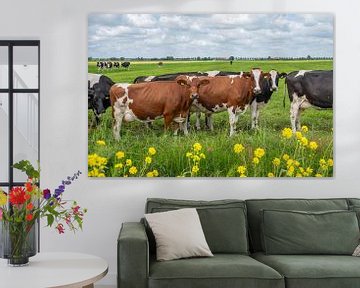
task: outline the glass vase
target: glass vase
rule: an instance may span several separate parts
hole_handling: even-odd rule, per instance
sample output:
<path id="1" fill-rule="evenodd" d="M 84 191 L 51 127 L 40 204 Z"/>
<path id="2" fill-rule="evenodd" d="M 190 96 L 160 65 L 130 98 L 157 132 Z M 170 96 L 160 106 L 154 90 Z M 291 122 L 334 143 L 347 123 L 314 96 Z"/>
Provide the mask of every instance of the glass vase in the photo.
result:
<path id="1" fill-rule="evenodd" d="M 37 224 L 30 226 L 28 222 L 15 222 L 1 221 L 1 230 L 0 257 L 8 260 L 8 266 L 23 266 L 28 265 L 29 261 L 29 257 L 36 255 L 37 249 L 37 243 L 36 230 Z"/>

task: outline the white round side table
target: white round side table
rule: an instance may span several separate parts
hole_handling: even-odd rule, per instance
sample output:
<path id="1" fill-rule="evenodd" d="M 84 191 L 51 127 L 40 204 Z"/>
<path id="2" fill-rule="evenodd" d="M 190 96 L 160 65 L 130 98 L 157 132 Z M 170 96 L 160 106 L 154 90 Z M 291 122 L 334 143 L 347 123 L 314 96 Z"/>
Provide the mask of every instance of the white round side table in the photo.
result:
<path id="1" fill-rule="evenodd" d="M 3 288 L 94 288 L 93 284 L 105 276 L 108 271 L 108 265 L 106 261 L 99 257 L 91 255 L 76 253 L 58 252 L 56 253 L 39 253 L 30 259 L 28 266 L 16 267 L 9 267 L 5 259 L 0 259 L 0 287 Z"/>

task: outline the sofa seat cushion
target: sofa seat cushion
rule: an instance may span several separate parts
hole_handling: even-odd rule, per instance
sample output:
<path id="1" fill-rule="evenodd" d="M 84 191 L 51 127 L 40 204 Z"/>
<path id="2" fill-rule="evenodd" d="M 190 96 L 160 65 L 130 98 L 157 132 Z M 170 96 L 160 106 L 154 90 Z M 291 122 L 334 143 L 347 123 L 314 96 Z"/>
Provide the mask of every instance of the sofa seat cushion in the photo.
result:
<path id="1" fill-rule="evenodd" d="M 214 287 L 231 288 L 237 287 L 258 288 L 285 288 L 284 278 L 278 272 L 246 255 L 226 254 L 215 254 L 212 258 L 195 258 L 161 262 L 154 261 L 154 259 L 150 261 L 149 276 L 149 288 L 160 288 L 164 287 L 179 288 L 210 288 Z"/>
<path id="2" fill-rule="evenodd" d="M 317 288 L 321 287 L 332 288 L 356 288 L 360 287 L 360 257 L 337 255 L 266 255 L 263 253 L 254 253 L 251 257 L 273 268 L 285 277 L 286 288 Z"/>

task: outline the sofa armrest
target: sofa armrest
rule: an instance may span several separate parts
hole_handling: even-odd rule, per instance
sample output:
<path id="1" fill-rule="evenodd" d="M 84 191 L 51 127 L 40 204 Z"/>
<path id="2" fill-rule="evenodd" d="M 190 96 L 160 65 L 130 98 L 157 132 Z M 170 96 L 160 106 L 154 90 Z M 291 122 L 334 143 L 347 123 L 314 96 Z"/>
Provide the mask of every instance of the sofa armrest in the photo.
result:
<path id="1" fill-rule="evenodd" d="M 148 240 L 144 225 L 140 223 L 133 222 L 131 223 L 123 223 L 119 234 L 117 246 L 118 258 L 117 268 L 118 278 L 118 288 L 147 288 L 148 284 L 149 266 L 149 247 Z"/>

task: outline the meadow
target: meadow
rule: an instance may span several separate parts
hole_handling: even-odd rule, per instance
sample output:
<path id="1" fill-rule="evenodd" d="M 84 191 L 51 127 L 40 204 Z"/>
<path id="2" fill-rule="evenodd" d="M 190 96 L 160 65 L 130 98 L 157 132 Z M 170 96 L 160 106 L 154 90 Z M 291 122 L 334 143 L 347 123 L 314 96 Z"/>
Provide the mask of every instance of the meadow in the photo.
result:
<path id="1" fill-rule="evenodd" d="M 101 123 L 95 128 L 88 128 L 89 177 L 128 177 L 132 176 L 165 177 L 239 177 L 333 177 L 333 110 L 306 109 L 301 116 L 302 131 L 293 136 L 289 131 L 290 123 L 289 114 L 290 104 L 287 91 L 285 97 L 285 107 L 283 106 L 284 94 L 284 80 L 280 78 L 278 91 L 273 94 L 271 100 L 260 112 L 259 129 L 255 130 L 250 129 L 251 124 L 249 110 L 239 117 L 236 135 L 230 138 L 227 112 L 214 114 L 214 131 L 201 130 L 197 132 L 194 128 L 194 114 L 191 118 L 191 130 L 187 137 L 181 133 L 175 137 L 171 131 L 164 133 L 162 119 L 156 120 L 150 129 L 140 122 L 123 123 L 120 142 L 115 141 L 112 132 L 112 123 L 111 108 L 102 116 Z M 333 68 L 333 62 L 329 60 L 305 60 L 303 61 L 234 61 L 232 66 L 228 61 L 207 61 L 171 62 L 163 61 L 163 65 L 159 67 L 156 62 L 132 62 L 129 69 L 118 69 L 98 71 L 95 62 L 89 62 L 88 69 L 89 73 L 100 73 L 108 76 L 117 83 L 131 83 L 137 76 L 156 75 L 178 72 L 219 70 L 226 71 L 248 71 L 254 67 L 259 67 L 266 72 L 272 69 L 282 72 L 290 72 L 296 70 L 329 70 Z M 202 115 L 202 126 L 205 127 L 204 119 Z M 89 109 L 89 122 L 92 115 Z"/>

